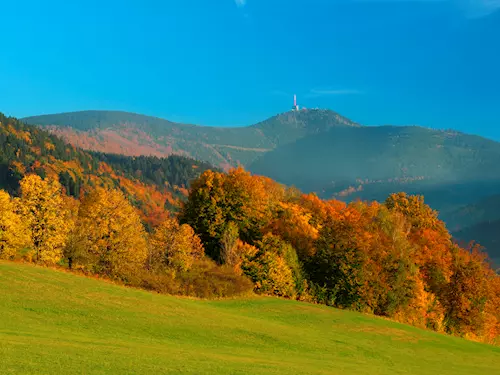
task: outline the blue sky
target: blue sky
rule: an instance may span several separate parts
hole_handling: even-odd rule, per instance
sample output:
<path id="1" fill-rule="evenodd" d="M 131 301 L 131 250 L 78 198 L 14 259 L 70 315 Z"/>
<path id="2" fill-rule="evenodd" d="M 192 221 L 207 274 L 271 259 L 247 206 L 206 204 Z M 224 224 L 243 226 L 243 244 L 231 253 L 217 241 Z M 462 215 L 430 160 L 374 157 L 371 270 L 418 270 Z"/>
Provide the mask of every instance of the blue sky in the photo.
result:
<path id="1" fill-rule="evenodd" d="M 89 109 L 117 109 L 153 115 L 177 121 L 209 125 L 248 125 L 289 109 L 295 92 L 302 106 L 328 108 L 367 125 L 390 124 L 400 125 L 415 124 L 438 128 L 452 128 L 500 140 L 500 0 L 242 0 L 40 1 L 3 1 L 0 40 L 3 51 L 0 61 L 0 111 L 17 117 Z"/>

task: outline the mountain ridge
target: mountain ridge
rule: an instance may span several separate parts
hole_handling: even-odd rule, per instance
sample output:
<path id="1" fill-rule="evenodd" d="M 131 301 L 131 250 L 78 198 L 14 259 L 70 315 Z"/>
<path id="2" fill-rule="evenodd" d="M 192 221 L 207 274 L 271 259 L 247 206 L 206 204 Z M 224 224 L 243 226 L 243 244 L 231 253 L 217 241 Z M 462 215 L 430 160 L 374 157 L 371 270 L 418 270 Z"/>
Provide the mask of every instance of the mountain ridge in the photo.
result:
<path id="1" fill-rule="evenodd" d="M 336 126 L 361 126 L 332 110 L 304 110 L 296 112 L 291 111 L 278 114 L 256 124 L 242 127 L 213 127 L 178 123 L 156 117 L 121 111 L 106 111 L 90 110 L 88 111 L 68 112 L 57 114 L 26 117 L 21 120 L 30 124 L 44 127 L 63 138 L 67 141 L 80 147 L 96 151 L 107 152 L 111 151 L 131 156 L 145 155 L 166 156 L 173 154 L 182 155 L 209 162 L 224 169 L 240 165 L 246 165 L 263 154 L 279 146 L 296 140 L 308 134 L 317 133 Z"/>

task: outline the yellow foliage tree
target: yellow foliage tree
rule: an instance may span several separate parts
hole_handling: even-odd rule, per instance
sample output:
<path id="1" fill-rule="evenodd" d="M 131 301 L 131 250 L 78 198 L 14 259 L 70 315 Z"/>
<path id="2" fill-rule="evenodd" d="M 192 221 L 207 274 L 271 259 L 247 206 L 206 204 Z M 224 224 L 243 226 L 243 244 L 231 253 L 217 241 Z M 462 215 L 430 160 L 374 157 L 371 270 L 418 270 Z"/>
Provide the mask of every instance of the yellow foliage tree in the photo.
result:
<path id="1" fill-rule="evenodd" d="M 0 259 L 13 259 L 19 251 L 28 246 L 30 242 L 30 238 L 26 227 L 20 216 L 16 212 L 15 203 L 7 192 L 0 190 Z"/>
<path id="2" fill-rule="evenodd" d="M 78 259 L 82 254 L 79 253 L 80 250 L 77 243 L 77 236 L 76 225 L 78 216 L 80 201 L 70 196 L 64 196 L 63 200 L 65 208 L 65 219 L 68 226 L 68 239 L 65 247 L 63 253 L 64 257 L 68 259 L 69 267 L 71 270 L 73 261 Z"/>
<path id="3" fill-rule="evenodd" d="M 145 230 L 137 212 L 120 191 L 103 188 L 99 187 L 89 193 L 83 200 L 80 206 L 76 229 L 76 247 L 80 256 L 79 262 L 83 262 L 86 267 L 96 272 L 114 276 L 119 276 L 144 266 L 147 259 L 147 246 Z"/>
<path id="4" fill-rule="evenodd" d="M 259 247 L 252 257 L 251 253 L 245 255 L 241 265 L 241 269 L 247 276 L 251 278 L 255 285 L 255 291 L 264 294 L 271 294 L 291 298 L 295 298 L 297 291 L 296 289 L 299 276 L 298 262 L 295 250 L 287 243 L 282 240 L 278 237 L 269 233 L 264 236 L 263 240 L 258 243 Z"/>
<path id="5" fill-rule="evenodd" d="M 51 264 L 55 264 L 61 259 L 63 249 L 66 243 L 69 228 L 66 218 L 64 203 L 59 182 L 55 180 L 44 180 L 37 175 L 27 175 L 20 181 L 21 191 L 21 199 L 19 205 L 19 211 L 29 230 L 32 241 L 35 258 L 36 262 Z"/>
<path id="6" fill-rule="evenodd" d="M 150 241 L 151 246 L 149 263 L 151 269 L 163 264 L 178 270 L 185 271 L 191 268 L 194 260 L 201 258 L 204 254 L 204 249 L 200 239 L 189 225 L 185 224 L 181 225 L 173 218 L 166 218 L 156 229 Z"/>

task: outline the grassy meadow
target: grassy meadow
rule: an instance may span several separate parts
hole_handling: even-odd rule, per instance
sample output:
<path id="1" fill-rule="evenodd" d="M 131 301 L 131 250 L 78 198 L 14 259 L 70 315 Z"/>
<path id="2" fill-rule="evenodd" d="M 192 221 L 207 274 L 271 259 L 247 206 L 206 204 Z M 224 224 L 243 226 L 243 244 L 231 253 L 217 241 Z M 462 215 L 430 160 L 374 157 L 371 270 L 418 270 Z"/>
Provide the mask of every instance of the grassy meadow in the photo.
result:
<path id="1" fill-rule="evenodd" d="M 110 283 L 30 265 L 0 262 L 0 374 L 280 374 L 429 374 L 478 375 L 499 373 L 500 365 L 500 348 L 421 330 L 382 319 L 342 310 L 273 298 L 259 297 L 212 301 L 206 301 L 166 296 L 114 285 Z"/>

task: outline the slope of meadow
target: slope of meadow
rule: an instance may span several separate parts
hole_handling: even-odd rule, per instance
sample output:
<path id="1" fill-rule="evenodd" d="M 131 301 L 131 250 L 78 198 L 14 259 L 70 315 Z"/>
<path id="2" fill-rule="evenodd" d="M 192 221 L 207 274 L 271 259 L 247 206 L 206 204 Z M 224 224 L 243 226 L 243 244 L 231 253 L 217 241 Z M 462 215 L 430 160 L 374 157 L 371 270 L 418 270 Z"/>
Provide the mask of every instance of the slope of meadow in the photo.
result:
<path id="1" fill-rule="evenodd" d="M 243 299 L 208 301 L 175 298 L 117 286 L 104 282 L 43 268 L 0 261 L 0 374 L 150 374 L 154 373 L 229 374 L 451 374 L 495 374 L 500 366 L 500 348 L 481 344 L 422 330 L 373 317 L 326 307 L 272 298 L 255 297 Z"/>

